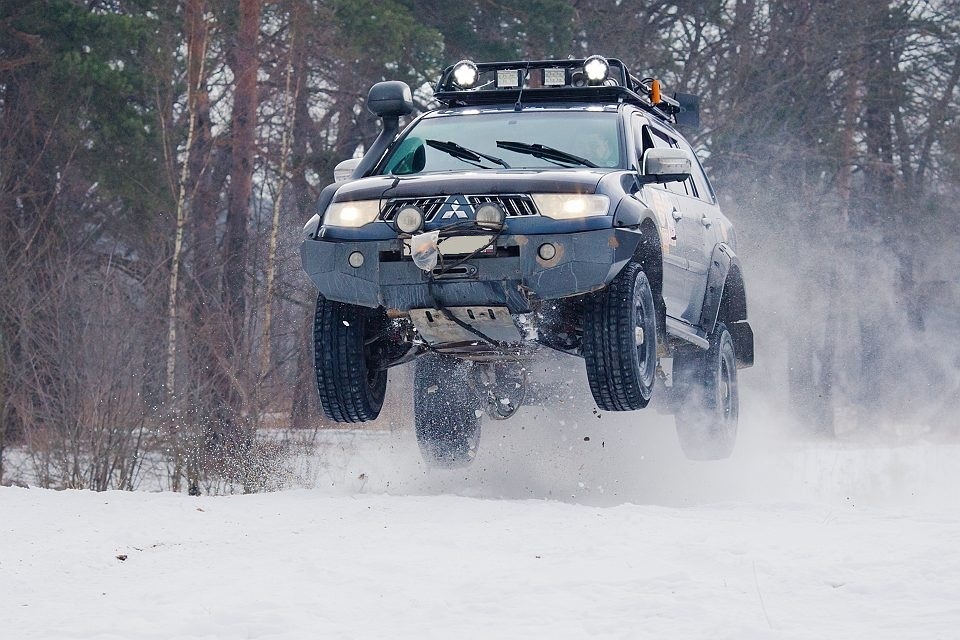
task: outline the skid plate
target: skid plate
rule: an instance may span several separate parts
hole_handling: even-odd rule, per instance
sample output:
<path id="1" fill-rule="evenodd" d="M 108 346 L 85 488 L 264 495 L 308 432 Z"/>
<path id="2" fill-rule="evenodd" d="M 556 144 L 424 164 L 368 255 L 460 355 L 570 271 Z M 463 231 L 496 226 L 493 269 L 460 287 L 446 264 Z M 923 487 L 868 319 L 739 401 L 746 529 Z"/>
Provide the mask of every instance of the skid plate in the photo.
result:
<path id="1" fill-rule="evenodd" d="M 507 308 L 508 307 L 449 307 L 448 311 L 460 321 L 472 327 L 495 341 L 505 343 L 518 343 L 522 341 L 522 336 Z M 413 309 L 409 312 L 410 318 L 423 340 L 433 346 L 442 346 L 446 344 L 482 342 L 482 338 L 445 316 L 443 312 L 435 309 Z"/>

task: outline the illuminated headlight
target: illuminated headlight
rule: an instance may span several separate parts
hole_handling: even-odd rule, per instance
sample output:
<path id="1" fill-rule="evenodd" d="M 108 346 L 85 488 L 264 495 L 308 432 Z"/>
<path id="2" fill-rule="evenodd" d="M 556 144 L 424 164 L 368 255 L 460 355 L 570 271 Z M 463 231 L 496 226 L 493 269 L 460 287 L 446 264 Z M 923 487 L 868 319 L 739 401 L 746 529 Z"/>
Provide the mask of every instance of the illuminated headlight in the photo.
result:
<path id="1" fill-rule="evenodd" d="M 397 229 L 402 233 L 412 234 L 420 230 L 424 221 L 424 217 L 422 211 L 417 207 L 413 205 L 406 205 L 397 212 L 394 222 Z"/>
<path id="2" fill-rule="evenodd" d="M 555 219 L 573 219 L 585 217 L 607 215 L 609 207 L 609 199 L 606 195 L 588 194 L 530 194 L 541 215 Z"/>
<path id="3" fill-rule="evenodd" d="M 478 225 L 486 227 L 498 228 L 502 226 L 504 222 L 505 216 L 503 209 L 498 205 L 494 203 L 489 202 L 477 206 L 475 213 L 475 218 Z"/>
<path id="4" fill-rule="evenodd" d="M 471 60 L 463 60 L 454 65 L 453 74 L 455 81 L 459 87 L 466 89 L 473 87 L 477 80 L 478 76 L 478 68 Z"/>
<path id="5" fill-rule="evenodd" d="M 357 228 L 377 220 L 380 210 L 380 200 L 361 200 L 349 202 L 336 202 L 329 205 L 323 218 L 323 225 L 328 226 Z"/>
<path id="6" fill-rule="evenodd" d="M 584 71 L 591 84 L 598 84 L 603 82 L 607 77 L 609 69 L 609 65 L 606 59 L 599 55 L 595 55 L 586 59 L 584 66 Z"/>

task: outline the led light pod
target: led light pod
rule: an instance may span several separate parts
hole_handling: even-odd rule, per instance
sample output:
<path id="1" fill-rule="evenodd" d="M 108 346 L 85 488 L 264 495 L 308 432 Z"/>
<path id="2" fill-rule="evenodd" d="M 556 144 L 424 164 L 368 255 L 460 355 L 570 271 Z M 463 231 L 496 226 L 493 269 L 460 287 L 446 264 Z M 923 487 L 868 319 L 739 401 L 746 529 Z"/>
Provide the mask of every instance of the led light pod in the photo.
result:
<path id="1" fill-rule="evenodd" d="M 453 72 L 454 80 L 459 87 L 465 89 L 471 89 L 475 84 L 478 77 L 478 69 L 475 63 L 469 60 L 462 60 L 454 66 Z"/>
<path id="2" fill-rule="evenodd" d="M 590 84 L 602 84 L 607 77 L 609 72 L 609 63 L 603 56 L 593 55 L 586 59 L 584 65 L 584 71 Z"/>
<path id="3" fill-rule="evenodd" d="M 566 70 L 563 68 L 548 68 L 543 70 L 543 82 L 544 86 L 564 86 L 566 83 Z"/>
<path id="4" fill-rule="evenodd" d="M 505 70 L 497 70 L 496 75 L 496 87 L 504 89 L 520 87 L 520 71 L 515 69 L 507 69 Z"/>

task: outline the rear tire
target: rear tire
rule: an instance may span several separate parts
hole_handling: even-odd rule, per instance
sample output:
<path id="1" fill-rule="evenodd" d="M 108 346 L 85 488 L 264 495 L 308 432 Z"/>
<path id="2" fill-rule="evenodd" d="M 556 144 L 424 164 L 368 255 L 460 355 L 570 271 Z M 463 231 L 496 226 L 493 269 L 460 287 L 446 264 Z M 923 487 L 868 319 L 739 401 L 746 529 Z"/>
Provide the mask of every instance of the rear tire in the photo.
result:
<path id="1" fill-rule="evenodd" d="M 649 281 L 640 263 L 630 261 L 606 288 L 590 296 L 586 301 L 582 350 L 591 391 L 599 408 L 606 411 L 626 411 L 645 408 L 650 400 L 656 376 L 657 354 L 657 342 L 656 310 Z"/>
<path id="2" fill-rule="evenodd" d="M 479 400 L 473 388 L 469 386 L 466 368 L 470 364 L 454 358 L 433 354 L 426 354 L 417 359 L 415 367 L 414 399 L 415 429 L 420 449 L 427 466 L 437 468 L 461 468 L 469 465 L 475 457 L 479 446 L 480 433 Z"/>
<path id="3" fill-rule="evenodd" d="M 337 422 L 357 423 L 376 419 L 381 411 L 386 391 L 387 373 L 386 369 L 377 369 L 368 344 L 382 329 L 387 320 L 383 309 L 374 309 L 328 300 L 320 295 L 317 302 L 314 324 L 314 341 L 315 369 L 321 405 L 326 416 Z"/>
<path id="4" fill-rule="evenodd" d="M 718 321 L 711 337 L 709 349 L 677 353 L 674 359 L 674 385 L 678 404 L 675 416 L 677 432 L 681 447 L 688 458 L 695 460 L 717 460 L 729 457 L 733 451 L 737 434 L 739 403 L 736 360 L 732 337 L 723 323 Z"/>

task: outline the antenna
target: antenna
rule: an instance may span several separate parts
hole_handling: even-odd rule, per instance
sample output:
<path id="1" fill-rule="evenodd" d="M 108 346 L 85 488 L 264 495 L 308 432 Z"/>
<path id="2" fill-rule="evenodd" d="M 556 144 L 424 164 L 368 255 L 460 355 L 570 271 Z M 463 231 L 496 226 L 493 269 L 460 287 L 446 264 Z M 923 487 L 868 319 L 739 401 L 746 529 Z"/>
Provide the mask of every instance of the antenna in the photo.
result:
<path id="1" fill-rule="evenodd" d="M 520 79 L 520 85 L 517 100 L 514 107 L 514 111 L 522 111 L 522 105 L 521 100 L 523 91 L 528 74 L 529 74 L 530 64 L 528 61 L 523 71 L 523 75 Z"/>

